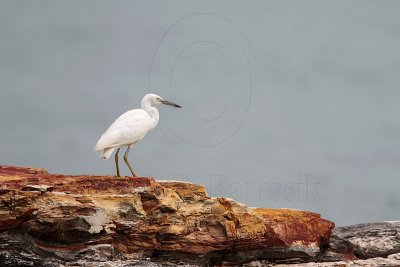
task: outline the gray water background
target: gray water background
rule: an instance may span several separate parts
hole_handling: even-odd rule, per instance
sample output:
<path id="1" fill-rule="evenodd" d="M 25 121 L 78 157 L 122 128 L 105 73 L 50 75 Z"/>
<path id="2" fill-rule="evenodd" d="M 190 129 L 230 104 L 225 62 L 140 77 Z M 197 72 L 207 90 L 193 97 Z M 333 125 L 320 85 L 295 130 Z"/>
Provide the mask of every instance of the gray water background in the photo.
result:
<path id="1" fill-rule="evenodd" d="M 85 174 L 114 174 L 114 162 L 99 160 L 92 147 L 114 119 L 127 110 L 139 107 L 142 96 L 150 91 L 183 105 L 182 111 L 160 106 L 160 125 L 131 151 L 130 160 L 140 175 L 164 179 L 184 180 L 204 184 L 212 196 L 227 196 L 252 206 L 280 208 L 287 207 L 314 211 L 340 225 L 364 222 L 400 219 L 400 106 L 400 1 L 93 1 L 10 1 L 0 0 L 0 164 L 42 167 L 54 173 Z M 124 165 L 123 174 L 129 173 Z"/>

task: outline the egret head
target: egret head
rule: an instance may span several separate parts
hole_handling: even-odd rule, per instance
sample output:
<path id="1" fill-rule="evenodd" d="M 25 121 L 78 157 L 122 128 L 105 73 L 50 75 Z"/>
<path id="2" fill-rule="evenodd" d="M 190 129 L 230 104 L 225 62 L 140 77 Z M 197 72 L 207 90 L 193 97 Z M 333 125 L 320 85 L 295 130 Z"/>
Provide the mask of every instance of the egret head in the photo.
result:
<path id="1" fill-rule="evenodd" d="M 155 94 L 146 94 L 142 100 L 142 103 L 146 102 L 152 104 L 150 105 L 161 104 L 172 106 L 177 108 L 181 108 L 181 106 L 167 100 L 166 100 L 159 96 Z"/>

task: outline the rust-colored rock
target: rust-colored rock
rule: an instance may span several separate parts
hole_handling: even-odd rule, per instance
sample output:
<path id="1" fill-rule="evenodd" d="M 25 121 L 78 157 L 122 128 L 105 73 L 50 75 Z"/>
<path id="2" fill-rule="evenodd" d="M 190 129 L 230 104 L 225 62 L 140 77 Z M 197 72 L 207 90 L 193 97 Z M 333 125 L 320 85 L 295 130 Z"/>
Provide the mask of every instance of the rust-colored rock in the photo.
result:
<path id="1" fill-rule="evenodd" d="M 152 178 L 143 177 L 135 178 L 129 177 L 119 178 L 107 176 L 67 175 L 48 174 L 45 170 L 39 169 L 5 166 L 0 166 L 0 231 L 11 236 L 16 234 L 28 243 L 25 249 L 44 251 L 57 258 L 72 261 L 94 254 L 101 259 L 108 260 L 115 258 L 132 260 L 144 257 L 177 259 L 189 262 L 216 264 L 243 263 L 251 260 L 266 259 L 298 258 L 302 261 L 312 261 L 328 243 L 334 224 L 314 213 L 287 209 L 250 208 L 231 199 L 208 197 L 203 186 L 185 182 L 171 181 L 157 181 Z"/>

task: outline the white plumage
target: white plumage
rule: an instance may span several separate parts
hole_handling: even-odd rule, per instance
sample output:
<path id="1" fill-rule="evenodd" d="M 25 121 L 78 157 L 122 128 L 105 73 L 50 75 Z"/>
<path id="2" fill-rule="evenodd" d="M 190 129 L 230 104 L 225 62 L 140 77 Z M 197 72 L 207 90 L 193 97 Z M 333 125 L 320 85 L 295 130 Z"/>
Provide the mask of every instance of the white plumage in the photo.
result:
<path id="1" fill-rule="evenodd" d="M 124 159 L 134 177 L 136 175 L 129 163 L 127 158 L 130 148 L 139 141 L 144 138 L 144 136 L 158 124 L 159 118 L 159 111 L 151 105 L 160 104 L 164 104 L 180 108 L 180 106 L 169 101 L 163 99 L 157 95 L 153 94 L 146 94 L 141 101 L 141 109 L 136 109 L 130 110 L 119 116 L 111 125 L 98 141 L 94 149 L 96 151 L 102 151 L 100 158 L 104 159 L 108 159 L 116 148 L 117 150 L 115 157 L 117 172 L 117 176 L 119 176 L 118 155 L 119 149 L 123 146 L 128 146 L 127 150 L 124 156 Z"/>
<path id="2" fill-rule="evenodd" d="M 114 122 L 109 128 L 102 136 L 99 140 L 95 147 L 95 151 L 104 151 L 100 158 L 108 159 L 112 153 L 114 149 L 122 146 L 134 144 L 140 140 L 152 129 L 157 125 L 158 118 L 156 122 L 155 119 L 149 116 L 147 112 L 141 109 L 135 109 L 126 112 L 119 117 Z"/>

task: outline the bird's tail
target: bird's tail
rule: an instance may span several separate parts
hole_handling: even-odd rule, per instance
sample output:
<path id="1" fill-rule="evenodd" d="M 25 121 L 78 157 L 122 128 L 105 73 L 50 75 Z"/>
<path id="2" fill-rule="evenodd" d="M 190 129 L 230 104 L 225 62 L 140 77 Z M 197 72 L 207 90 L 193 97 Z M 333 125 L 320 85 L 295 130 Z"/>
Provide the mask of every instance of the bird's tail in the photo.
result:
<path id="1" fill-rule="evenodd" d="M 102 156 L 101 154 L 100 159 L 108 159 L 111 155 L 113 152 L 115 148 L 107 148 L 102 151 Z"/>

